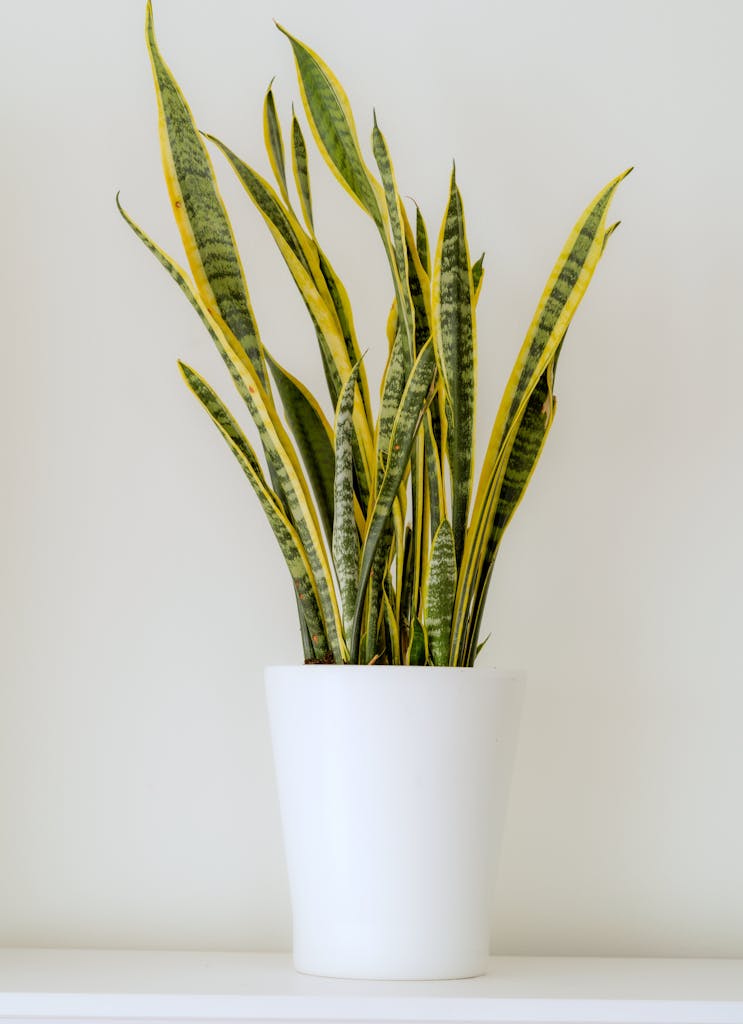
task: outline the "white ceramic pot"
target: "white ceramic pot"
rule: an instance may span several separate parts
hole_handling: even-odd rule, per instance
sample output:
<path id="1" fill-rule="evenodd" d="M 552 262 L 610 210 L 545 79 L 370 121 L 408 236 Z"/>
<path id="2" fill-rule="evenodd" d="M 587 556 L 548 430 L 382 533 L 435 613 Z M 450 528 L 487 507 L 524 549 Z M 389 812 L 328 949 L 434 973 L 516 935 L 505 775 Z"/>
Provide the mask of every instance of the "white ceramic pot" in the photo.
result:
<path id="1" fill-rule="evenodd" d="M 476 976 L 487 971 L 492 882 L 515 749 L 523 685 L 519 675 L 486 669 L 331 666 L 268 667 L 266 684 L 292 905 L 294 964 L 299 972 L 336 977 L 378 979 L 438 979 Z"/>

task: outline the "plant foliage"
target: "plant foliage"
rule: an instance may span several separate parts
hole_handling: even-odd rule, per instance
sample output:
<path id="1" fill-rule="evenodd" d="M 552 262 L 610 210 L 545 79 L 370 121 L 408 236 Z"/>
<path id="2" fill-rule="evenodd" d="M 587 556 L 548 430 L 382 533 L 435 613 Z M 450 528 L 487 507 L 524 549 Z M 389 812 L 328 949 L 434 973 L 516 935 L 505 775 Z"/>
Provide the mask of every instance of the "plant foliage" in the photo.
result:
<path id="1" fill-rule="evenodd" d="M 253 488 L 277 540 L 294 584 L 305 661 L 471 666 L 480 650 L 479 633 L 487 592 L 502 537 L 529 483 L 555 415 L 554 375 L 565 334 L 616 225 L 606 225 L 610 202 L 626 171 L 603 188 L 580 216 L 555 262 L 498 408 L 478 483 L 474 478 L 477 343 L 476 309 L 483 278 L 483 257 L 471 262 L 462 200 L 454 172 L 435 251 L 431 254 L 424 220 L 416 208 L 413 225 L 401 200 L 388 147 L 375 117 L 371 142 L 376 171 L 365 161 L 346 94 L 329 67 L 311 49 L 280 27 L 293 49 L 304 110 L 317 146 L 340 184 L 375 223 L 390 269 L 393 298 L 388 324 L 388 358 L 381 385 L 379 408 L 374 412 L 348 294 L 315 234 L 306 142 L 299 121 L 292 111 L 288 158 L 271 85 L 264 100 L 264 138 L 276 188 L 220 141 L 199 132 L 185 98 L 159 50 L 148 3 L 145 35 L 156 87 L 163 166 L 172 207 L 191 273 L 167 256 L 119 206 L 123 217 L 185 293 L 216 345 L 256 427 L 264 464 L 219 396 L 193 368 L 179 363 L 185 382 L 223 436 Z M 221 151 L 267 225 L 306 307 L 317 341 L 334 415 L 331 425 L 318 400 L 271 355 L 261 340 L 232 228 L 218 187 L 205 138 Z M 297 204 L 290 197 L 289 165 L 293 173 Z"/>

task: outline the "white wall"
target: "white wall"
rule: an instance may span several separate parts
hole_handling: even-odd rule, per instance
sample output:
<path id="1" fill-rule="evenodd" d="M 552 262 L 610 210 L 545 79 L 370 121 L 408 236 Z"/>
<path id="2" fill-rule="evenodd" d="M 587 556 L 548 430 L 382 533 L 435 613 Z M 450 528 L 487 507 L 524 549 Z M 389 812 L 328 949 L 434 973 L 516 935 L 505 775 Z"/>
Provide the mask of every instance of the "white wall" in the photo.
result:
<path id="1" fill-rule="evenodd" d="M 543 462 L 502 553 L 489 609 L 490 661 L 527 668 L 531 682 L 494 918 L 494 949 L 508 952 L 743 956 L 741 545 L 741 427 L 743 237 L 740 43 L 743 9 L 736 2 L 396 2 L 156 0 L 159 39 L 202 124 L 264 170 L 259 115 L 264 88 L 273 74 L 283 114 L 297 94 L 288 45 L 270 23 L 273 15 L 322 52 L 345 83 L 365 135 L 374 104 L 394 155 L 401 190 L 418 198 L 435 232 L 454 155 L 474 250 L 487 249 L 487 276 L 479 314 L 481 439 L 554 257 L 576 216 L 601 185 L 631 162 L 637 166 L 613 207 L 623 221 L 573 327 L 558 377 L 559 415 Z M 279 949 L 289 943 L 289 910 L 261 684 L 261 665 L 300 658 L 287 574 L 245 481 L 179 379 L 174 360 L 183 356 L 228 392 L 225 374 L 190 308 L 114 212 L 114 192 L 166 248 L 180 252 L 160 172 L 153 93 L 142 36 L 143 2 L 41 1 L 5 6 L 2 45 L 2 248 L 3 334 L 0 755 L 0 944 Z M 374 231 L 311 154 L 319 230 L 352 292 L 372 376 L 380 369 L 390 288 Z M 315 386 L 321 385 L 313 338 L 269 237 L 221 163 L 224 196 L 233 210 L 255 307 L 267 345 Z"/>

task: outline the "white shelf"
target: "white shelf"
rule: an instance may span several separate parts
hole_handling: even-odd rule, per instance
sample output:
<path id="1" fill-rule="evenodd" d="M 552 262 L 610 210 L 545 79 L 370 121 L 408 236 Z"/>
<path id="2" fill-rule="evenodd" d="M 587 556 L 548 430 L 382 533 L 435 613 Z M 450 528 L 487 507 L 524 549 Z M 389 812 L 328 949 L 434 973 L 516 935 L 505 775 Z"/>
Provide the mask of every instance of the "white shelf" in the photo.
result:
<path id="1" fill-rule="evenodd" d="M 174 1022 L 326 1022 L 330 1024 L 357 1022 L 498 1022 L 508 1024 L 743 1024 L 743 960 L 684 960 L 576 958 L 493 958 L 488 976 L 464 981 L 436 982 L 364 982 L 331 980 L 295 974 L 288 955 L 0 949 L 0 1022 L 101 1022 L 167 1024 Z"/>

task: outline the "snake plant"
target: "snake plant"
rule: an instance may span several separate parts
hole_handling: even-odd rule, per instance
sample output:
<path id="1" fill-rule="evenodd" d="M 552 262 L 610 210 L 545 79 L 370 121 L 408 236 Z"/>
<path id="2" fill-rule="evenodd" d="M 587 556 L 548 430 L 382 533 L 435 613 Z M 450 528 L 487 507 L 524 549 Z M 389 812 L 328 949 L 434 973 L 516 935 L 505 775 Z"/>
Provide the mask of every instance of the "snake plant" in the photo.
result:
<path id="1" fill-rule="evenodd" d="M 471 261 L 463 205 L 453 170 L 436 248 L 431 250 L 421 211 L 409 214 L 400 197 L 389 149 L 375 117 L 370 141 L 375 170 L 363 155 L 347 96 L 331 70 L 315 52 L 278 25 L 293 50 L 304 112 L 320 153 L 342 187 L 375 223 L 389 267 L 393 295 L 385 342 L 389 351 L 375 412 L 348 293 L 315 232 L 306 140 L 294 111 L 285 137 L 270 84 L 263 106 L 265 144 L 275 186 L 218 139 L 200 132 L 179 86 L 159 52 L 149 3 L 146 15 L 146 41 L 154 75 L 163 165 L 170 199 L 191 273 L 176 264 L 118 205 L 124 218 L 186 295 L 218 349 L 255 425 L 265 466 L 224 401 L 193 367 L 178 363 L 185 382 L 225 440 L 255 492 L 283 554 L 293 583 L 306 662 L 472 666 L 478 653 L 482 616 L 495 560 L 505 530 L 525 492 L 553 422 L 555 370 L 566 332 L 616 224 L 606 224 L 610 201 L 627 171 L 610 181 L 587 206 L 566 241 L 547 282 L 496 413 L 479 480 L 475 482 L 476 309 L 483 282 L 483 257 Z M 264 220 L 301 295 L 316 337 L 333 413 L 332 423 L 318 399 L 271 355 L 260 336 L 230 221 L 217 184 L 206 140 L 223 155 Z"/>

